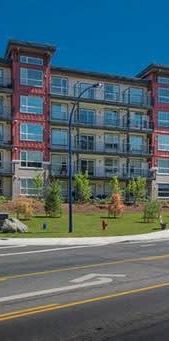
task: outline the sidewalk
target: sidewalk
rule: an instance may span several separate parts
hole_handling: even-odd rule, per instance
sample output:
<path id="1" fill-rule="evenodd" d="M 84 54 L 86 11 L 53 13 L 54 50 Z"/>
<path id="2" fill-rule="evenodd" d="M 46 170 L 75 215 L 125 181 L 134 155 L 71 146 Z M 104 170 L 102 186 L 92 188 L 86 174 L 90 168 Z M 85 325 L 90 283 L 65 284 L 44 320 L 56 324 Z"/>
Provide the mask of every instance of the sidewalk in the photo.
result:
<path id="1" fill-rule="evenodd" d="M 108 237 L 84 237 L 80 238 L 76 237 L 72 238 L 30 238 L 22 237 L 24 238 L 7 238 L 7 235 L 1 235 L 0 240 L 0 247 L 2 246 L 19 245 L 17 246 L 23 245 L 48 246 L 53 245 L 58 246 L 62 246 L 89 245 L 105 245 L 123 242 L 135 242 L 154 241 L 169 240 L 169 230 L 164 230 L 162 231 L 149 233 L 145 234 L 137 235 L 122 236 Z"/>

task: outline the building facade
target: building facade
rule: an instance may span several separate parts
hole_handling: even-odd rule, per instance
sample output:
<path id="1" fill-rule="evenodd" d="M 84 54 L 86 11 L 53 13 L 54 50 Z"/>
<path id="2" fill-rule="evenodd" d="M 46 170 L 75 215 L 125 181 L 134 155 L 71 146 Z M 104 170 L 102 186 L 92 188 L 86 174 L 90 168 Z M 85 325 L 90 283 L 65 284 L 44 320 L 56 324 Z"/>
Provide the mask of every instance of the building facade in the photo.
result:
<path id="1" fill-rule="evenodd" d="M 140 176 L 145 177 L 150 194 L 155 197 L 169 198 L 169 68 L 156 65 L 151 65 L 136 77 L 123 77 L 100 73 L 80 71 L 51 66 L 51 58 L 55 50 L 53 46 L 16 41 L 9 41 L 4 58 L 0 60 L 0 194 L 13 197 L 21 195 L 31 196 L 36 194 L 33 179 L 36 174 L 41 174 L 44 178 L 45 185 L 51 177 L 61 180 L 63 196 L 67 197 L 68 170 L 68 118 L 73 104 L 80 93 L 89 86 L 99 82 L 103 86 L 89 89 L 80 100 L 79 105 L 74 113 L 72 128 L 73 170 L 73 175 L 80 171 L 88 173 L 92 187 L 93 196 L 104 196 L 110 194 L 110 180 L 113 175 L 118 176 L 124 188 L 130 179 Z"/>

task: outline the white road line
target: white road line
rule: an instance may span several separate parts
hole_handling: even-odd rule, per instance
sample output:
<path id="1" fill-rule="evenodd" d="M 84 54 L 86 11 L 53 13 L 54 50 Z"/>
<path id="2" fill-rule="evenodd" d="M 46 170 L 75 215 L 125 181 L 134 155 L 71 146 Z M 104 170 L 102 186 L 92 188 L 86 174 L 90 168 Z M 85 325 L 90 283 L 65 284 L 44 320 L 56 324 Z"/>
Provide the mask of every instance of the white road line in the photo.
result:
<path id="1" fill-rule="evenodd" d="M 156 246 L 156 244 L 141 244 L 143 245 L 138 245 L 143 248 L 144 247 L 149 247 Z"/>
<path id="2" fill-rule="evenodd" d="M 47 295 L 54 294 L 66 291 L 74 290 L 82 288 L 90 287 L 100 285 L 111 283 L 113 279 L 111 278 L 115 275 L 107 274 L 89 274 L 90 278 L 92 277 L 96 277 L 96 280 L 91 281 L 83 283 L 77 284 L 56 288 L 46 289 L 38 291 L 29 292 L 3 297 L 0 298 L 0 303 L 8 302 L 17 300 L 21 299 L 25 299 L 35 297 Z M 85 280 L 83 275 L 83 281 L 85 281 L 87 277 L 86 276 Z M 73 282 L 75 282 L 75 280 L 70 281 Z M 118 274 L 115 276 L 118 277 Z"/>
<path id="3" fill-rule="evenodd" d="M 26 245 L 17 245 L 19 246 L 15 245 L 13 246 L 0 246 L 0 251 L 4 249 L 16 248 L 20 248 L 28 246 Z"/>
<path id="4" fill-rule="evenodd" d="M 76 249 L 87 248 L 92 247 L 96 247 L 100 245 L 87 245 L 85 246 L 76 246 L 68 247 L 64 247 L 49 249 L 36 250 L 28 251 L 18 252 L 10 253 L 0 254 L 0 257 L 17 256 L 20 255 L 28 254 L 45 253 L 57 251 L 69 250 Z"/>

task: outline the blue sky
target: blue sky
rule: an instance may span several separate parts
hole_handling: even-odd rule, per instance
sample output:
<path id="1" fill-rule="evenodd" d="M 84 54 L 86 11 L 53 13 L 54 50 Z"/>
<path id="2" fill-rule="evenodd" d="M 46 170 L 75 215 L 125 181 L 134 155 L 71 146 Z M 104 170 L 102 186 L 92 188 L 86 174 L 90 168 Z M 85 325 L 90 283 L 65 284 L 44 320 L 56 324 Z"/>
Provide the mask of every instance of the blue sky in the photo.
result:
<path id="1" fill-rule="evenodd" d="M 55 65 L 81 69 L 128 75 L 133 75 L 148 64 L 152 62 L 169 64 L 169 0 L 56 0 L 0 0 L 0 11 L 1 15 L 0 26 L 0 55 L 4 54 L 5 47 L 8 39 L 17 39 L 51 43 L 57 46 L 57 54 L 53 61 Z"/>

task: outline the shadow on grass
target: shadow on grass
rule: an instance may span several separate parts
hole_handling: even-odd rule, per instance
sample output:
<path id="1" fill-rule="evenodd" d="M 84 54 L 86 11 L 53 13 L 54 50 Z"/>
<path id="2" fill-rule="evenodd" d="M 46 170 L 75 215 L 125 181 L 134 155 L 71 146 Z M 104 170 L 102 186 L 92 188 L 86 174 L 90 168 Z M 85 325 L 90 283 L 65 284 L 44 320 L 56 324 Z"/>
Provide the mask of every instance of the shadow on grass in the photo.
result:
<path id="1" fill-rule="evenodd" d="M 119 218 L 117 217 L 112 217 L 104 216 L 100 216 L 100 219 L 114 219 L 115 220 Z"/>
<path id="2" fill-rule="evenodd" d="M 151 229 L 154 231 L 156 231 L 159 230 L 157 231 L 161 230 L 161 227 L 156 227 Z"/>

